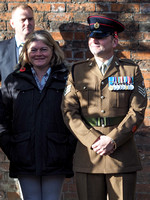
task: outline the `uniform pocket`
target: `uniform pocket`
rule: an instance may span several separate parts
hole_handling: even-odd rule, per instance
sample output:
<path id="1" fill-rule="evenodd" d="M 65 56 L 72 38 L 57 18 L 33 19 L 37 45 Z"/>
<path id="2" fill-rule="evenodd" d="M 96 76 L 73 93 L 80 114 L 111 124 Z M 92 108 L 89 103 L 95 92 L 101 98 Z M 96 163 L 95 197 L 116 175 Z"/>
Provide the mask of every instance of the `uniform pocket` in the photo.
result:
<path id="1" fill-rule="evenodd" d="M 128 107 L 129 103 L 129 99 L 131 92 L 132 91 L 124 91 L 118 90 L 120 91 L 110 91 L 110 95 L 109 100 L 110 101 L 109 104 L 112 108 L 115 108 Z"/>
<path id="2" fill-rule="evenodd" d="M 97 94 L 98 90 L 97 92 L 96 87 L 95 85 L 88 86 L 85 84 L 86 85 L 82 84 L 81 85 L 77 85 L 76 88 L 78 97 L 82 108 L 86 107 L 97 106 L 98 102 Z"/>

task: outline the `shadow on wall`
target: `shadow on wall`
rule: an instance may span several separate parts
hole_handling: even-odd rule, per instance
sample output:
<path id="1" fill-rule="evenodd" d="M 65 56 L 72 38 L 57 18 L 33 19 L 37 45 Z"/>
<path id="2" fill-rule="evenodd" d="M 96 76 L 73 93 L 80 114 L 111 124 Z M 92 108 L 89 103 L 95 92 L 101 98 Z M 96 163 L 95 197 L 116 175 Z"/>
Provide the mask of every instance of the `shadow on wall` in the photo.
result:
<path id="1" fill-rule="evenodd" d="M 71 62 L 72 61 L 80 60 L 85 59 L 88 57 L 92 56 L 88 48 L 88 39 L 89 29 L 88 25 L 77 23 L 71 22 L 73 23 L 64 23 L 59 26 L 59 30 L 62 37 L 64 41 L 62 48 L 64 50 L 67 60 Z"/>
<path id="2" fill-rule="evenodd" d="M 64 41 L 62 48 L 68 61 L 72 62 L 73 61 L 82 60 L 93 57 L 88 47 L 88 36 L 90 31 L 88 25 L 77 23 L 73 23 L 64 23 L 59 26 L 59 30 L 62 37 Z M 125 56 L 120 52 L 124 50 L 123 46 L 122 46 L 119 44 L 117 48 L 117 52 L 119 56 L 125 58 Z M 127 49 L 128 47 L 126 44 L 125 48 Z"/>
<path id="3" fill-rule="evenodd" d="M 88 45 L 88 40 L 89 28 L 88 24 L 80 23 L 75 23 L 71 22 L 73 23 L 64 23 L 59 26 L 59 30 L 62 37 L 64 41 L 62 48 L 64 50 L 67 60 L 70 61 L 82 60 L 87 58 L 92 57 L 92 55 L 89 50 Z M 138 22 L 128 20 L 127 22 L 122 22 L 125 26 L 125 31 L 119 34 L 119 44 L 116 50 L 117 55 L 122 58 L 131 58 L 129 52 L 137 53 L 138 52 L 149 52 L 150 48 L 149 45 L 150 44 L 143 41 L 146 37 L 146 33 L 147 31 L 147 35 L 150 30 L 150 25 L 148 24 L 140 24 L 140 26 Z M 121 17 L 119 14 L 119 18 L 115 15 L 108 15 L 108 17 L 111 17 L 117 19 L 121 22 Z"/>

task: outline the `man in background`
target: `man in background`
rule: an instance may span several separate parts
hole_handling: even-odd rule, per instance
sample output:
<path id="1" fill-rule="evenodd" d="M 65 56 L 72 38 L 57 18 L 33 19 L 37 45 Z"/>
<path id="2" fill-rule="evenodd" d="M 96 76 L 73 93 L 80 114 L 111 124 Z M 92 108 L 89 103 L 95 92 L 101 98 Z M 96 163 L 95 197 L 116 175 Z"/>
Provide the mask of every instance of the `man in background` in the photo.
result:
<path id="1" fill-rule="evenodd" d="M 14 71 L 16 64 L 18 63 L 19 55 L 22 49 L 23 45 L 24 41 L 25 42 L 27 35 L 34 31 L 35 24 L 33 11 L 31 7 L 29 5 L 25 4 L 19 4 L 18 6 L 14 7 L 12 11 L 12 15 L 10 21 L 11 26 L 14 30 L 15 31 L 15 35 L 13 38 L 6 40 L 0 42 L 0 81 L 3 83 L 8 74 L 9 74 L 13 71 Z"/>

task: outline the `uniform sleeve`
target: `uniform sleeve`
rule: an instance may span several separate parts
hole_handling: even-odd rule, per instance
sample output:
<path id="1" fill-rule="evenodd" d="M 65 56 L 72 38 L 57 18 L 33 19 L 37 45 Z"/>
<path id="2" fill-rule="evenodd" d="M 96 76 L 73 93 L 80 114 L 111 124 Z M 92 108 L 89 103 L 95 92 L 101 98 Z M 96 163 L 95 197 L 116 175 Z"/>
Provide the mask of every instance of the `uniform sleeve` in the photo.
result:
<path id="1" fill-rule="evenodd" d="M 147 104 L 147 97 L 146 90 L 144 85 L 144 81 L 140 70 L 138 66 L 136 66 L 135 69 L 134 85 L 134 89 L 130 97 L 129 102 L 129 109 L 125 117 L 122 122 L 118 125 L 118 127 L 112 130 L 107 136 L 108 136 L 115 140 L 117 147 L 123 144 L 129 139 L 134 136 L 134 134 L 137 129 L 141 124 L 143 122 L 145 111 Z"/>
<path id="2" fill-rule="evenodd" d="M 80 141 L 81 143 L 89 148 L 91 148 L 92 145 L 95 141 L 100 135 L 100 133 L 91 127 L 84 123 L 84 120 L 82 120 L 82 116 L 80 110 L 80 104 L 78 98 L 76 94 L 76 90 L 73 82 L 71 73 L 70 73 L 65 91 L 64 90 L 64 94 L 61 107 L 64 120 L 67 126 L 72 132 Z"/>

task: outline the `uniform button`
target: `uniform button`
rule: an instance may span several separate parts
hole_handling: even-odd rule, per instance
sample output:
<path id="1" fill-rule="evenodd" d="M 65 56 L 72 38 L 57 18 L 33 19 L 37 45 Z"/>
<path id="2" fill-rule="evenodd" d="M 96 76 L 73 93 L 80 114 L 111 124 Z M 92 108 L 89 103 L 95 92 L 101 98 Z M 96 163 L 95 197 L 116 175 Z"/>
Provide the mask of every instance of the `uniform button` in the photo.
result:
<path id="1" fill-rule="evenodd" d="M 101 99 L 104 99 L 106 97 L 102 96 L 101 95 Z"/>
<path id="2" fill-rule="evenodd" d="M 101 110 L 101 113 L 105 113 L 105 111 L 103 110 Z"/>
<path id="3" fill-rule="evenodd" d="M 101 85 L 104 85 L 104 82 L 102 80 Z"/>

